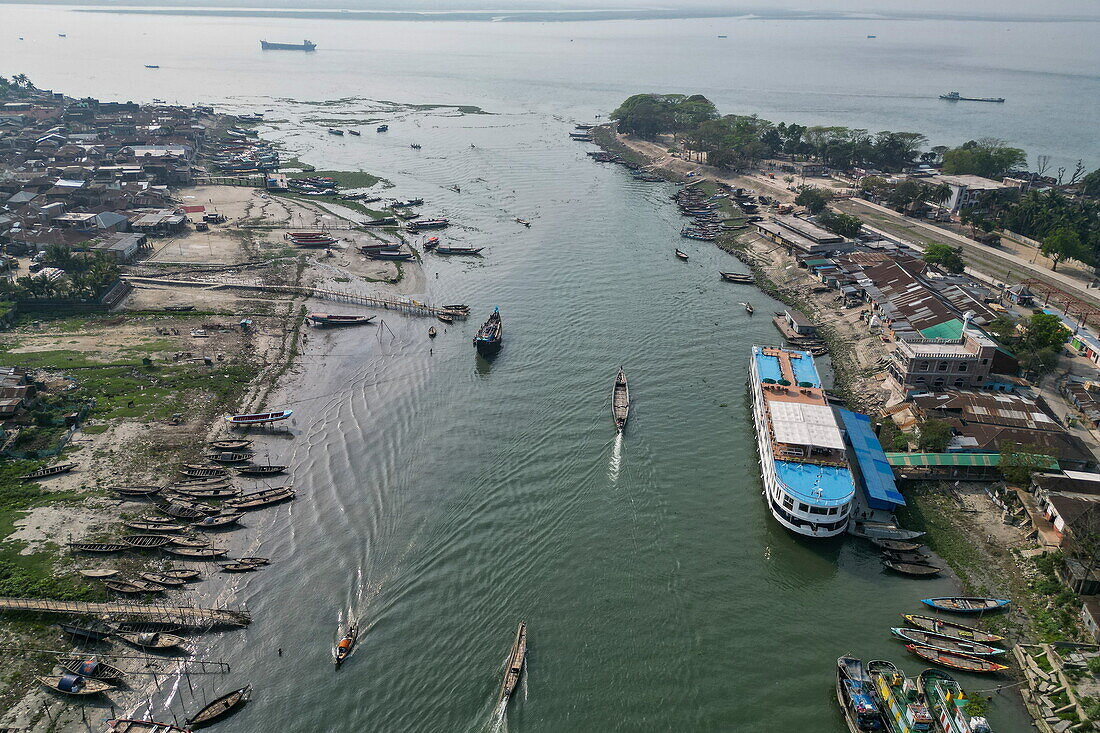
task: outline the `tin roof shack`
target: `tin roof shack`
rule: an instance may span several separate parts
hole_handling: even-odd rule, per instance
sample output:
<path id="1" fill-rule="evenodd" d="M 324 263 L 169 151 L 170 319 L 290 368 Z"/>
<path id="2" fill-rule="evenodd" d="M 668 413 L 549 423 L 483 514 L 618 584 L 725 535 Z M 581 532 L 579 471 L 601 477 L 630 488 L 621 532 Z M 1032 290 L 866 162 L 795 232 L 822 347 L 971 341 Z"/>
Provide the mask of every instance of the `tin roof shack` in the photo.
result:
<path id="1" fill-rule="evenodd" d="M 830 252 L 851 251 L 855 246 L 852 241 L 801 218 L 791 215 L 781 215 L 771 219 L 754 223 L 762 236 L 786 248 L 789 254 L 794 255 L 796 251 L 807 254 L 820 254 Z"/>
<path id="2" fill-rule="evenodd" d="M 164 236 L 181 231 L 186 228 L 188 220 L 185 214 L 168 209 L 144 213 L 130 224 L 132 230 L 152 236 Z"/>
<path id="3" fill-rule="evenodd" d="M 103 253 L 116 262 L 121 263 L 130 263 L 144 250 L 150 248 L 147 238 L 144 234 L 136 233 L 120 233 L 109 236 L 91 246 L 90 251 L 98 253 Z"/>
<path id="4" fill-rule="evenodd" d="M 912 398 L 911 403 L 917 420 L 938 419 L 960 427 L 973 423 L 1053 431 L 1064 430 L 1043 400 L 1012 394 L 999 394 L 969 390 L 960 390 L 917 395 Z"/>
<path id="5" fill-rule="evenodd" d="M 1100 426 L 1100 384 L 1090 381 L 1079 381 L 1070 377 L 1059 385 L 1059 390 L 1081 413 L 1085 421 L 1094 428 Z"/>

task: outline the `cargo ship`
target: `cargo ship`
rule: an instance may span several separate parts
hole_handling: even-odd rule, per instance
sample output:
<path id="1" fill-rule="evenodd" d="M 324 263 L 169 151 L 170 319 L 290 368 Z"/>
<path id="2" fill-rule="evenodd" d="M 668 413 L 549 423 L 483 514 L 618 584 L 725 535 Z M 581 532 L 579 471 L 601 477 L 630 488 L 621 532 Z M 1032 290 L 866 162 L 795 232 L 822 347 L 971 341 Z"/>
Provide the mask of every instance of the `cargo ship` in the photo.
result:
<path id="1" fill-rule="evenodd" d="M 964 97 L 957 91 L 952 91 L 939 96 L 940 100 L 955 101 L 970 101 L 981 102 L 1002 103 L 1006 102 L 1004 98 L 978 98 Z"/>
<path id="2" fill-rule="evenodd" d="M 754 417 L 765 496 L 773 517 L 788 530 L 807 537 L 822 538 L 838 536 L 846 531 L 855 491 L 844 440 L 832 408 L 828 403 L 811 353 L 806 351 L 753 346 L 750 373 Z"/>
<path id="3" fill-rule="evenodd" d="M 264 50 L 287 50 L 314 51 L 316 48 L 316 44 L 308 40 L 304 40 L 301 44 L 281 43 L 277 43 L 261 40 L 261 48 Z"/>

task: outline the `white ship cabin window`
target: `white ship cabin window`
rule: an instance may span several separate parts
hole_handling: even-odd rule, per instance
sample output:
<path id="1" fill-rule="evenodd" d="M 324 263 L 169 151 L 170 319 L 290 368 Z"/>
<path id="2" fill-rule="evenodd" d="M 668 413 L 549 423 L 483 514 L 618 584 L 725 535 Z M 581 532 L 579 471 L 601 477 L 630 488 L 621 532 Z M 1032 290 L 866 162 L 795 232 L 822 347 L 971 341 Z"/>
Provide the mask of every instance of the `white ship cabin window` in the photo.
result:
<path id="1" fill-rule="evenodd" d="M 829 516 L 830 515 L 834 515 L 836 514 L 840 511 L 839 507 L 830 507 L 828 511 Z"/>
<path id="2" fill-rule="evenodd" d="M 793 498 L 788 495 L 784 495 L 783 500 L 783 505 L 786 509 L 791 510 L 794 508 L 794 502 Z"/>
<path id="3" fill-rule="evenodd" d="M 804 503 L 799 503 L 798 507 L 799 511 L 800 511 L 804 513 L 809 513 L 810 509 L 810 507 Z"/>
<path id="4" fill-rule="evenodd" d="M 809 513 L 814 514 L 825 515 L 830 513 L 826 507 L 811 506 L 809 512 Z"/>

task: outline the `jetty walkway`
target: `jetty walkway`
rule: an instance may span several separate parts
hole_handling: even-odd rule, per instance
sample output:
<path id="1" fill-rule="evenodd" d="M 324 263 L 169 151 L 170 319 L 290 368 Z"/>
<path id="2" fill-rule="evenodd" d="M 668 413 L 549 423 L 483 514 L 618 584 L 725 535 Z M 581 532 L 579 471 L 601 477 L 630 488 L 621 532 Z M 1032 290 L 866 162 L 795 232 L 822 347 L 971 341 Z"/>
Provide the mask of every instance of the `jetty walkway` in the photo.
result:
<path id="1" fill-rule="evenodd" d="M 186 606 L 176 606 L 136 603 L 59 601 L 44 599 L 0 598 L 0 611 L 19 611 L 73 615 L 104 616 L 122 617 L 127 620 L 150 622 L 167 622 L 189 627 L 211 628 L 226 627 L 240 628 L 250 624 L 251 616 L 247 612 L 229 609 L 215 609 Z"/>

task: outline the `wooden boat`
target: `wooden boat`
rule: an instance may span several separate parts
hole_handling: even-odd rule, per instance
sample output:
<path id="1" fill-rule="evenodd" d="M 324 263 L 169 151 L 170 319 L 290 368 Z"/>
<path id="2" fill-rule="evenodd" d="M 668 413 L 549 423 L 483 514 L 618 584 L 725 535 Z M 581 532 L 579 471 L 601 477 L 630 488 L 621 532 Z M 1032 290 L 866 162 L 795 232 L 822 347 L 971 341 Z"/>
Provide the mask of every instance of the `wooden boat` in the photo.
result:
<path id="1" fill-rule="evenodd" d="M 1011 602 L 1006 599 L 1000 599 L 976 597 L 938 597 L 936 598 L 921 599 L 922 603 L 938 610 L 962 613 L 979 613 L 1003 609 Z"/>
<path id="2" fill-rule="evenodd" d="M 221 508 L 178 494 L 171 494 L 166 497 L 176 506 L 180 508 L 193 510 L 205 515 L 214 515 L 221 512 Z"/>
<path id="3" fill-rule="evenodd" d="M 751 275 L 725 272 L 719 272 L 722 279 L 726 281 L 741 284 L 753 284 L 754 280 Z"/>
<path id="4" fill-rule="evenodd" d="M 229 474 L 226 468 L 219 467 L 199 466 L 192 464 L 181 467 L 181 472 L 186 476 L 194 478 L 206 478 L 223 477 Z"/>
<path id="5" fill-rule="evenodd" d="M 126 486 L 124 487 L 114 487 L 113 491 L 123 497 L 132 498 L 138 498 L 151 496 L 155 495 L 161 491 L 161 487 L 157 486 Z"/>
<path id="6" fill-rule="evenodd" d="M 922 671 L 918 676 L 916 683 L 917 691 L 928 703 L 931 710 L 939 725 L 939 729 L 945 733 L 992 733 L 986 718 L 979 716 L 971 717 L 967 712 L 967 697 L 960 684 L 947 673 L 938 669 L 930 668 Z"/>
<path id="7" fill-rule="evenodd" d="M 206 459 L 219 463 L 239 463 L 247 461 L 252 457 L 252 453 L 231 452 L 225 451 L 214 453 L 206 454 Z"/>
<path id="8" fill-rule="evenodd" d="M 158 632 L 135 633 L 118 633 L 117 637 L 127 643 L 140 648 L 160 650 L 180 647 L 187 642 L 183 637 L 168 633 Z"/>
<path id="9" fill-rule="evenodd" d="M 232 487 L 227 486 L 223 487 L 177 488 L 174 492 L 185 497 L 200 499 L 221 499 L 232 498 L 240 495 L 242 490 Z"/>
<path id="10" fill-rule="evenodd" d="M 885 726 L 881 729 L 886 733 L 915 733 L 919 731 L 932 732 L 934 723 L 926 703 L 915 694 L 912 681 L 891 662 L 883 660 L 872 660 L 865 665 L 872 682 L 876 701 L 881 708 Z M 903 720 L 908 723 L 904 729 L 894 723 Z"/>
<path id="11" fill-rule="evenodd" d="M 376 129 L 376 132 L 380 133 L 385 132 L 389 129 L 387 124 L 381 124 L 383 125 L 379 125 Z"/>
<path id="12" fill-rule="evenodd" d="M 61 464 L 50 467 L 40 469 L 19 477 L 22 480 L 27 481 L 50 477 L 60 474 L 68 472 L 74 469 L 78 465 L 75 463 L 69 463 L 67 464 Z"/>
<path id="13" fill-rule="evenodd" d="M 246 449 L 252 445 L 253 441 L 249 440 L 219 440 L 208 443 L 210 447 L 217 450 L 234 451 L 238 451 Z"/>
<path id="14" fill-rule="evenodd" d="M 515 218 L 516 223 L 519 223 L 523 225 L 528 228 L 532 227 L 531 226 L 531 222 L 519 217 Z"/>
<path id="15" fill-rule="evenodd" d="M 344 131 L 339 129 L 334 128 L 330 128 L 326 131 L 331 135 L 342 136 L 344 135 Z"/>
<path id="16" fill-rule="evenodd" d="M 204 537 L 176 537 L 172 536 L 170 544 L 174 547 L 205 548 L 211 546 L 211 541 Z"/>
<path id="17" fill-rule="evenodd" d="M 203 560 L 213 560 L 226 555 L 228 550 L 219 548 L 205 547 L 168 546 L 164 548 L 167 553 L 177 556 Z"/>
<path id="18" fill-rule="evenodd" d="M 231 425 L 236 426 L 243 426 L 268 424 L 288 419 L 293 414 L 293 410 L 281 410 L 281 411 L 262 413 L 242 414 L 226 416 L 225 420 Z"/>
<path id="19" fill-rule="evenodd" d="M 169 523 L 151 522 L 138 520 L 124 522 L 124 526 L 142 533 L 156 532 L 169 533 L 181 532 L 186 528 L 182 525 Z"/>
<path id="20" fill-rule="evenodd" d="M 361 132 L 357 130 L 350 130 L 349 128 L 348 133 L 353 136 L 361 136 Z"/>
<path id="21" fill-rule="evenodd" d="M 470 312 L 470 306 L 463 304 L 449 304 L 442 306 L 442 309 L 459 315 L 468 316 Z"/>
<path id="22" fill-rule="evenodd" d="M 912 626 L 936 633 L 941 635 L 963 640 L 986 643 L 996 642 L 1004 640 L 1003 636 L 991 633 L 955 622 L 934 617 L 908 614 L 903 618 Z"/>
<path id="23" fill-rule="evenodd" d="M 527 632 L 525 622 L 520 621 L 516 636 L 509 657 L 499 696 L 500 701 L 507 701 L 515 690 L 522 675 L 527 651 Z"/>
<path id="24" fill-rule="evenodd" d="M 398 223 L 395 217 L 389 216 L 391 217 L 383 217 L 362 222 L 362 226 L 393 226 Z"/>
<path id="25" fill-rule="evenodd" d="M 173 488 L 184 487 L 224 486 L 229 484 L 230 478 L 226 475 L 216 477 L 183 479 L 175 482 L 171 485 Z"/>
<path id="26" fill-rule="evenodd" d="M 174 633 L 180 629 L 180 625 L 169 622 L 148 621 L 150 622 L 120 622 L 115 625 L 115 629 L 116 633 L 151 633 L 155 632 L 168 633 Z"/>
<path id="27" fill-rule="evenodd" d="M 929 564 L 929 557 L 923 553 L 919 552 L 905 552 L 883 551 L 882 555 L 887 559 L 894 562 L 921 564 Z"/>
<path id="28" fill-rule="evenodd" d="M 256 565 L 266 565 L 270 564 L 269 558 L 251 556 L 247 557 L 236 558 L 236 562 L 246 563 Z"/>
<path id="29" fill-rule="evenodd" d="M 491 355 L 497 353 L 502 346 L 503 338 L 503 330 L 502 323 L 499 313 L 499 308 L 495 308 L 493 312 L 479 330 L 473 339 L 473 343 L 478 352 L 484 355 Z"/>
<path id="30" fill-rule="evenodd" d="M 187 719 L 186 724 L 194 728 L 203 727 L 214 723 L 230 715 L 247 703 L 251 695 L 252 687 L 248 686 L 235 690 L 218 698 Z"/>
<path id="31" fill-rule="evenodd" d="M 59 676 L 42 676 L 36 677 L 40 684 L 59 693 L 76 696 L 89 696 L 103 693 L 115 689 L 115 685 L 105 681 L 85 678 L 74 674 L 67 673 Z"/>
<path id="32" fill-rule="evenodd" d="M 686 261 L 690 258 L 686 253 L 678 249 L 674 250 L 676 257 L 682 260 Z"/>
<path id="33" fill-rule="evenodd" d="M 365 256 L 373 260 L 388 261 L 407 261 L 413 259 L 413 254 L 402 252 L 399 250 L 380 250 L 376 251 L 364 252 Z"/>
<path id="34" fill-rule="evenodd" d="M 69 543 L 70 550 L 76 552 L 99 553 L 106 554 L 115 553 L 130 549 L 130 546 L 120 543 L 102 543 L 86 542 L 84 543 Z"/>
<path id="35" fill-rule="evenodd" d="M 132 547 L 146 549 L 154 549 L 168 544 L 172 539 L 163 535 L 153 534 L 138 534 L 124 536 L 120 538 L 122 542 Z"/>
<path id="36" fill-rule="evenodd" d="M 920 543 L 881 538 L 870 538 L 870 540 L 875 546 L 885 550 L 904 552 L 916 551 L 922 546 Z"/>
<path id="37" fill-rule="evenodd" d="M 193 526 L 199 529 L 210 529 L 226 527 L 232 525 L 237 524 L 244 515 L 238 512 L 205 517 L 204 519 L 192 523 Z"/>
<path id="38" fill-rule="evenodd" d="M 437 313 L 437 319 L 442 322 L 448 324 L 453 324 L 455 319 L 452 315 L 445 313 Z"/>
<path id="39" fill-rule="evenodd" d="M 148 581 L 138 580 L 129 581 L 121 580 L 108 580 L 103 584 L 110 590 L 119 593 L 130 595 L 134 595 L 144 593 L 160 593 L 166 589 L 162 586 Z"/>
<path id="40" fill-rule="evenodd" d="M 978 642 L 967 641 L 936 633 L 922 630 L 900 627 L 891 629 L 894 635 L 910 643 L 922 646 L 926 646 L 941 651 L 958 652 L 978 656 L 992 656 L 1006 653 L 1005 649 Z"/>
<path id="41" fill-rule="evenodd" d="M 180 587 L 184 585 L 186 581 L 168 576 L 162 573 L 150 572 L 139 573 L 139 578 L 146 581 L 167 587 Z"/>
<path id="42" fill-rule="evenodd" d="M 338 669 L 350 654 L 356 642 L 358 634 L 357 626 L 351 625 L 344 636 L 339 641 L 334 649 L 334 663 Z"/>
<path id="43" fill-rule="evenodd" d="M 295 492 L 287 486 L 255 492 L 227 501 L 226 505 L 235 509 L 254 509 L 295 498 Z"/>
<path id="44" fill-rule="evenodd" d="M 934 663 L 958 670 L 976 673 L 991 673 L 1009 669 L 1006 665 L 999 664 L 989 659 L 962 653 L 944 651 L 925 646 L 914 644 L 907 644 L 906 649 L 925 660 Z"/>
<path id="45" fill-rule="evenodd" d="M 409 230 L 414 232 L 424 229 L 439 229 L 449 226 L 449 220 L 445 218 L 436 218 L 434 219 L 420 219 L 410 223 L 406 226 Z"/>
<path id="46" fill-rule="evenodd" d="M 746 312 L 750 315 L 754 314 L 754 310 L 753 306 L 749 303 L 745 303 L 744 307 Z"/>
<path id="47" fill-rule="evenodd" d="M 437 332 L 436 328 L 433 326 L 429 328 L 428 333 L 429 338 L 433 339 L 437 337 Z"/>
<path id="48" fill-rule="evenodd" d="M 369 323 L 376 318 L 372 315 L 343 315 L 320 313 L 312 313 L 309 317 L 310 321 L 321 326 L 338 326 L 361 325 Z"/>
<path id="49" fill-rule="evenodd" d="M 229 562 L 220 563 L 221 570 L 228 573 L 249 572 L 260 570 L 262 566 L 258 564 L 233 561 Z"/>
<path id="50" fill-rule="evenodd" d="M 437 246 L 434 250 L 436 254 L 443 255 L 477 255 L 481 253 L 484 248 L 455 247 L 445 246 Z"/>
<path id="51" fill-rule="evenodd" d="M 244 475 L 266 476 L 280 474 L 286 471 L 287 466 L 283 465 L 270 465 L 251 464 L 234 468 L 239 474 Z"/>
<path id="52" fill-rule="evenodd" d="M 195 305 L 168 305 L 170 306 L 165 306 L 163 310 L 170 312 L 185 312 L 189 311 L 194 310 Z"/>
<path id="53" fill-rule="evenodd" d="M 613 416 L 617 430 L 620 434 L 625 428 L 629 414 L 630 402 L 627 378 L 622 367 L 620 367 L 613 388 L 613 402 L 612 406 Z"/>
<path id="54" fill-rule="evenodd" d="M 863 666 L 862 660 L 854 657 L 843 656 L 837 659 L 836 678 L 836 689 L 837 701 L 844 715 L 850 733 L 884 730 L 881 710 L 876 702 L 873 683 Z"/>
<path id="55" fill-rule="evenodd" d="M 84 569 L 77 571 L 83 576 L 92 579 L 103 579 L 113 577 L 117 575 L 118 571 L 114 569 Z"/>
<path id="56" fill-rule="evenodd" d="M 77 638 L 89 641 L 103 641 L 109 638 L 113 635 L 114 631 L 110 628 L 103 624 L 93 623 L 61 623 L 58 626 L 63 632 Z"/>
<path id="57" fill-rule="evenodd" d="M 116 667 L 105 662 L 94 656 L 62 655 L 55 660 L 56 665 L 68 672 L 85 678 L 117 683 L 122 681 L 126 676 L 124 672 Z"/>
<path id="58" fill-rule="evenodd" d="M 205 514 L 204 512 L 178 503 L 170 503 L 166 504 L 157 504 L 159 510 L 170 516 L 182 519 L 195 520 L 203 518 Z"/>
<path id="59" fill-rule="evenodd" d="M 937 575 L 943 570 L 939 567 L 925 564 L 908 562 L 896 562 L 885 558 L 882 563 L 889 569 L 902 574 L 921 577 Z"/>
<path id="60" fill-rule="evenodd" d="M 170 723 L 132 719 L 111 719 L 107 721 L 108 727 L 106 733 L 190 733 L 190 730 Z"/>
<path id="61" fill-rule="evenodd" d="M 414 144 L 410 144 L 410 148 L 415 150 L 419 150 L 423 147 L 421 145 L 417 143 L 412 143 Z"/>

